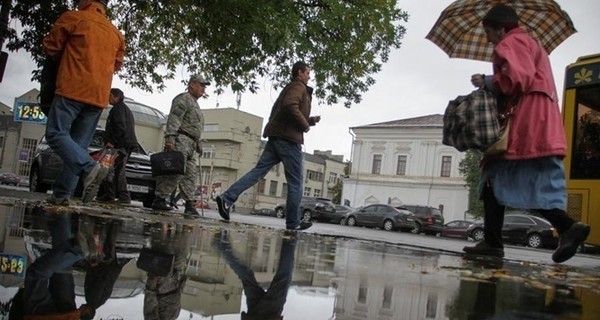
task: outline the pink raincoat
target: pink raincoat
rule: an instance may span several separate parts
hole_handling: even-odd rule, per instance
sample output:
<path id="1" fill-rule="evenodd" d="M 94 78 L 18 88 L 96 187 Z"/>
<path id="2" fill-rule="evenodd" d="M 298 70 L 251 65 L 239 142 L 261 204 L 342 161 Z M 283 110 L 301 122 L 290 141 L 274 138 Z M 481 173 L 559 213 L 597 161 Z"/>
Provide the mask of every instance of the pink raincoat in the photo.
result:
<path id="1" fill-rule="evenodd" d="M 495 88 L 499 88 L 503 94 L 513 96 L 521 94 L 521 99 L 514 109 L 509 135 L 508 150 L 504 153 L 494 157 L 510 160 L 528 159 L 552 156 L 565 157 L 567 148 L 566 139 L 558 103 L 556 89 L 548 56 L 545 49 L 541 46 L 521 28 L 516 28 L 511 30 L 495 45 L 493 59 L 494 76 L 492 81 Z"/>

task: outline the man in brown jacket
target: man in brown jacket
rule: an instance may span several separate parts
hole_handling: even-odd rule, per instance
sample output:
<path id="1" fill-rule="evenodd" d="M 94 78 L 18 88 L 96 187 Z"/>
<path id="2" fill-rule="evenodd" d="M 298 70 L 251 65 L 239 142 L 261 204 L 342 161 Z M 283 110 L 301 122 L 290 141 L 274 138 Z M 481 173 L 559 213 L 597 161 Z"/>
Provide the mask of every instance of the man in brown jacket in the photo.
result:
<path id="1" fill-rule="evenodd" d="M 76 10 L 63 13 L 53 25 L 51 30 L 43 40 L 44 51 L 49 57 L 60 62 L 56 82 L 56 94 L 49 112 L 46 127 L 46 138 L 50 146 L 64 161 L 62 174 L 54 181 L 52 197 L 48 201 L 53 204 L 67 205 L 80 177 L 85 176 L 83 185 L 85 189 L 94 182 L 100 167 L 89 155 L 87 149 L 95 131 L 102 110 L 107 107 L 113 74 L 122 67 L 125 49 L 124 36 L 106 17 L 106 0 L 80 0 Z"/>
<path id="2" fill-rule="evenodd" d="M 230 209 L 241 193 L 256 183 L 267 174 L 270 169 L 279 162 L 283 162 L 286 180 L 288 186 L 286 204 L 286 230 L 304 230 L 313 225 L 308 221 L 300 221 L 300 207 L 303 191 L 303 159 L 302 144 L 304 143 L 303 134 L 320 121 L 320 116 L 310 116 L 312 88 L 306 85 L 310 77 L 310 68 L 303 62 L 296 62 L 292 68 L 292 81 L 282 91 L 272 108 L 269 120 L 264 130 L 263 136 L 269 139 L 255 168 L 250 171 L 232 185 L 222 194 L 216 198 L 220 216 L 226 220 L 230 219 Z"/>

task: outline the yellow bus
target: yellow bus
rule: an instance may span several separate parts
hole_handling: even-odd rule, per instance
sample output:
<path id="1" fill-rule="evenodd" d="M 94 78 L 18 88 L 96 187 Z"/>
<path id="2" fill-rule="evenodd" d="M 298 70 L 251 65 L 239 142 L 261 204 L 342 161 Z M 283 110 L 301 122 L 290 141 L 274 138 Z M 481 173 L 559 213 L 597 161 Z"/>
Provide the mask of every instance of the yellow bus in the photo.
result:
<path id="1" fill-rule="evenodd" d="M 563 118 L 568 144 L 568 152 L 564 162 L 565 168 L 567 188 L 567 212 L 570 216 L 591 226 L 591 232 L 586 242 L 591 245 L 600 246 L 600 54 L 581 57 L 574 63 L 567 66 L 565 73 L 563 104 Z"/>

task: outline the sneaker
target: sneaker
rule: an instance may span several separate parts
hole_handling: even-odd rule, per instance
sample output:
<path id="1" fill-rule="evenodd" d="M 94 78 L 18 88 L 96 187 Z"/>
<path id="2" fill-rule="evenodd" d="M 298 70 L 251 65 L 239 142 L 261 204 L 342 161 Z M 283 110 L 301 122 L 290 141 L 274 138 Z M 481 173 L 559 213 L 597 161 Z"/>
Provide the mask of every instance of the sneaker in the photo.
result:
<path id="1" fill-rule="evenodd" d="M 46 202 L 50 204 L 64 206 L 69 206 L 70 204 L 70 202 L 69 197 L 56 197 L 55 195 L 51 195 L 50 197 L 46 199 Z"/>
<path id="2" fill-rule="evenodd" d="M 152 209 L 164 211 L 170 211 L 174 209 L 168 205 L 167 204 L 166 200 L 157 196 L 154 200 L 152 204 Z"/>
<path id="3" fill-rule="evenodd" d="M 96 201 L 98 202 L 105 203 L 111 203 L 115 202 L 115 199 L 110 197 L 104 196 L 99 196 L 101 197 L 96 197 Z"/>
<path id="4" fill-rule="evenodd" d="M 301 221 L 300 224 L 293 228 L 285 228 L 288 230 L 298 231 L 305 230 L 309 228 L 313 225 L 312 222 L 308 221 Z"/>
<path id="5" fill-rule="evenodd" d="M 226 204 L 224 200 L 223 200 L 221 196 L 217 196 L 216 199 L 217 204 L 218 208 L 218 211 L 221 217 L 226 220 L 230 220 L 230 212 L 231 206 Z"/>
<path id="6" fill-rule="evenodd" d="M 463 250 L 466 254 L 477 255 L 497 257 L 501 258 L 504 257 L 504 252 L 503 248 L 491 247 L 486 241 L 481 241 L 474 246 L 468 247 L 464 247 Z"/>
<path id="7" fill-rule="evenodd" d="M 574 256 L 577 251 L 577 249 L 587 238 L 590 232 L 590 226 L 580 222 L 576 222 L 568 229 L 561 234 L 559 240 L 559 245 L 557 249 L 553 252 L 552 258 L 554 262 L 559 263 L 563 262 L 569 259 Z"/>
<path id="8" fill-rule="evenodd" d="M 199 216 L 199 214 L 195 207 L 195 201 L 191 200 L 187 200 L 185 203 L 185 207 L 184 214 L 188 214 L 192 215 Z"/>

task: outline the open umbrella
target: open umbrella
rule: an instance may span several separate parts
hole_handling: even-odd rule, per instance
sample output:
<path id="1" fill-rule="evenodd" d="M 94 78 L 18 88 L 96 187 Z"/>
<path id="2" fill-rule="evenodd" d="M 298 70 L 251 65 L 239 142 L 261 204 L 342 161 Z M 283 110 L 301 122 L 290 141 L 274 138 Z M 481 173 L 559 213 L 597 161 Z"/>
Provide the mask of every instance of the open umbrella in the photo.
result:
<path id="1" fill-rule="evenodd" d="M 442 13 L 426 37 L 441 48 L 452 58 L 460 58 L 487 61 L 491 61 L 493 46 L 487 39 L 481 21 L 490 8 L 499 3 L 507 4 L 515 9 L 519 17 L 519 25 L 527 31 L 534 38 L 540 41 L 548 53 L 549 53 L 576 31 L 570 18 L 566 12 L 562 10 L 558 4 L 551 0 L 458 0 L 449 5 Z"/>

